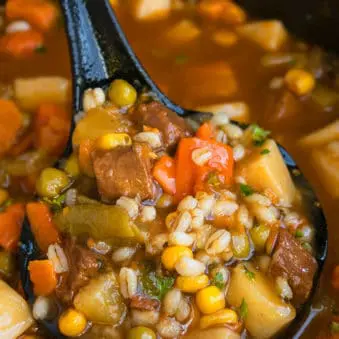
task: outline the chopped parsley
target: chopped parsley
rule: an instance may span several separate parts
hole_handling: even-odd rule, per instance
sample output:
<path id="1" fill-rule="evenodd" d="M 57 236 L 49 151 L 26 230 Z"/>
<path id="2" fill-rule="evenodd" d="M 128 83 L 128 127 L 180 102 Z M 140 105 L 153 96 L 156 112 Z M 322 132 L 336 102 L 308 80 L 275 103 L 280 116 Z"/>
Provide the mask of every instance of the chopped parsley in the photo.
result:
<path id="1" fill-rule="evenodd" d="M 254 192 L 253 188 L 248 185 L 244 184 L 240 184 L 240 189 L 242 194 L 247 197 L 248 196 L 252 195 Z"/>
<path id="2" fill-rule="evenodd" d="M 270 150 L 268 149 L 263 149 L 260 153 L 261 155 L 265 155 L 270 153 Z"/>
<path id="3" fill-rule="evenodd" d="M 187 63 L 188 61 L 188 57 L 185 55 L 178 55 L 177 57 L 176 55 L 175 62 L 175 63 L 180 65 L 183 64 Z"/>
<path id="4" fill-rule="evenodd" d="M 13 202 L 13 199 L 10 198 L 6 200 L 0 207 L 0 212 L 2 212 L 6 210 L 9 206 L 13 204 L 14 200 Z"/>
<path id="5" fill-rule="evenodd" d="M 301 230 L 297 230 L 295 233 L 295 237 L 297 238 L 301 238 L 305 235 L 304 234 Z"/>
<path id="6" fill-rule="evenodd" d="M 250 280 L 254 280 L 255 278 L 255 273 L 251 271 L 244 265 L 245 273 L 248 279 Z"/>
<path id="7" fill-rule="evenodd" d="M 212 186 L 216 187 L 220 185 L 221 184 L 218 174 L 215 172 L 210 172 L 208 175 L 207 179 L 207 183 Z"/>
<path id="8" fill-rule="evenodd" d="M 159 300 L 160 301 L 173 286 L 176 279 L 172 276 L 163 276 L 156 274 L 154 265 L 150 262 L 146 262 L 145 267 L 142 274 L 141 280 L 142 288 L 144 293 Z"/>
<path id="9" fill-rule="evenodd" d="M 212 282 L 212 284 L 219 288 L 219 289 L 223 289 L 225 286 L 225 282 L 223 276 L 221 272 L 219 272 L 213 277 Z"/>
<path id="10" fill-rule="evenodd" d="M 332 333 L 339 333 L 339 322 L 333 321 L 332 321 L 330 325 L 330 329 Z"/>
<path id="11" fill-rule="evenodd" d="M 47 52 L 47 48 L 43 45 L 38 46 L 35 50 L 35 52 L 39 54 L 43 54 Z"/>
<path id="12" fill-rule="evenodd" d="M 250 127 L 252 134 L 252 140 L 254 145 L 259 147 L 262 146 L 271 132 L 269 131 L 267 131 L 255 124 L 252 124 Z"/>
<path id="13" fill-rule="evenodd" d="M 42 199 L 44 200 L 43 201 L 50 205 L 51 208 L 53 212 L 61 211 L 65 203 L 65 200 L 66 194 L 62 194 L 55 198 L 53 198 L 51 199 L 46 197 Z"/>
<path id="14" fill-rule="evenodd" d="M 248 306 L 244 298 L 243 298 L 241 303 L 239 311 L 241 319 L 243 320 L 247 318 L 248 312 Z"/>

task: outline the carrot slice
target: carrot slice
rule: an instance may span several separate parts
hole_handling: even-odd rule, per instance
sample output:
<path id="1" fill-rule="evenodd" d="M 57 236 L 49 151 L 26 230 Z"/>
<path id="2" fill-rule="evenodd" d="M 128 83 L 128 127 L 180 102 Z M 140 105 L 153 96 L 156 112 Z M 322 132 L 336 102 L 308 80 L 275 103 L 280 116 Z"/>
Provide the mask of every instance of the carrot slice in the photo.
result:
<path id="1" fill-rule="evenodd" d="M 211 123 L 207 122 L 205 123 L 203 123 L 198 129 L 196 133 L 196 136 L 201 139 L 204 140 L 208 140 L 214 138 L 214 129 Z"/>
<path id="2" fill-rule="evenodd" d="M 90 177 L 94 177 L 95 176 L 91 156 L 91 154 L 94 148 L 94 143 L 92 140 L 86 139 L 82 141 L 81 140 L 79 147 L 79 151 L 78 158 L 80 170 L 85 174 Z"/>
<path id="3" fill-rule="evenodd" d="M 39 202 L 33 202 L 27 204 L 26 209 L 27 213 L 31 226 L 32 231 L 35 237 L 37 243 L 39 247 L 42 251 L 47 252 L 49 245 L 60 242 L 59 234 L 52 220 L 52 215 L 47 205 L 43 203 Z"/>
<path id="4" fill-rule="evenodd" d="M 20 235 L 25 212 L 24 205 L 22 204 L 13 204 L 7 208 L 4 212 L 0 213 L 0 245 L 6 250 L 11 251 L 15 251 L 17 248 Z"/>
<path id="5" fill-rule="evenodd" d="M 20 58 L 24 58 L 32 55 L 39 47 L 43 46 L 44 39 L 41 33 L 34 30 L 30 30 L 28 31 L 23 31 L 15 32 L 7 34 L 0 38 L 0 53 L 20 59 Z"/>
<path id="6" fill-rule="evenodd" d="M 6 6 L 6 14 L 7 18 L 14 20 L 19 19 L 23 19 L 27 21 L 32 25 L 40 30 L 45 31 L 49 30 L 54 24 L 58 16 L 58 11 L 56 6 L 50 2 L 45 0 L 8 0 Z"/>
<path id="7" fill-rule="evenodd" d="M 176 191 L 175 167 L 175 163 L 174 159 L 168 156 L 162 156 L 157 162 L 153 168 L 153 172 L 152 173 L 154 177 L 161 186 L 165 192 L 171 195 L 174 195 Z"/>
<path id="8" fill-rule="evenodd" d="M 30 280 L 32 281 L 34 294 L 40 296 L 47 296 L 51 294 L 55 290 L 57 283 L 57 279 L 56 274 L 54 270 L 53 263 L 49 260 L 35 260 L 29 262 L 28 269 L 30 273 Z"/>
<path id="9" fill-rule="evenodd" d="M 0 99 L 0 157 L 6 153 L 14 143 L 17 135 L 19 131 L 22 126 L 23 120 L 22 115 L 17 107 L 13 101 L 9 100 Z"/>
<path id="10" fill-rule="evenodd" d="M 71 122 L 69 114 L 64 108 L 56 104 L 48 103 L 41 104 L 36 115 L 33 128 L 35 137 L 34 142 L 35 148 L 44 149 L 48 154 L 58 156 L 63 152 L 67 143 L 70 130 L 70 126 Z"/>

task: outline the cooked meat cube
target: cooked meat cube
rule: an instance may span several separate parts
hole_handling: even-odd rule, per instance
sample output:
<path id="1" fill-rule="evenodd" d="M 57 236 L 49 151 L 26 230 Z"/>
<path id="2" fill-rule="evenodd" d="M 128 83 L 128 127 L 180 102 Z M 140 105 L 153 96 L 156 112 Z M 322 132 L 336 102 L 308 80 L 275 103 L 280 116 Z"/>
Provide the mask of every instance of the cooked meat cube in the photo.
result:
<path id="1" fill-rule="evenodd" d="M 269 271 L 273 277 L 282 277 L 286 278 L 293 291 L 293 302 L 297 305 L 304 303 L 308 297 L 312 288 L 313 283 L 313 279 L 317 269 L 317 263 L 313 256 L 305 249 L 300 244 L 287 230 L 281 230 L 275 251 L 272 258 Z"/>
<path id="2" fill-rule="evenodd" d="M 149 298 L 149 297 L 141 295 L 136 295 L 131 298 L 131 300 L 130 307 L 142 310 L 152 311 L 153 310 L 158 310 L 160 307 L 160 303 L 158 300 Z"/>
<path id="3" fill-rule="evenodd" d="M 146 144 L 140 143 L 136 143 L 132 146 L 124 147 L 118 147 L 112 150 L 106 151 L 98 150 L 93 153 L 93 158 L 94 170 L 97 182 L 99 192 L 103 201 L 111 201 L 122 196 L 136 197 L 138 194 L 142 200 L 155 198 L 155 186 L 151 174 L 151 159 L 150 155 L 152 151 L 150 147 Z"/>
<path id="4" fill-rule="evenodd" d="M 156 128 L 162 133 L 164 144 L 166 148 L 170 148 L 176 145 L 180 138 L 190 136 L 190 132 L 189 128 L 186 124 L 184 119 L 178 116 L 173 112 L 168 109 L 158 102 L 150 102 L 152 103 L 143 104 L 139 105 L 132 113 L 132 119 L 141 124 Z"/>
<path id="5" fill-rule="evenodd" d="M 65 253 L 67 258 L 69 267 L 69 271 L 60 275 L 60 281 L 57 287 L 56 291 L 57 297 L 64 301 L 66 303 L 70 303 L 77 292 L 80 288 L 87 284 L 90 279 L 96 275 L 100 267 L 100 263 L 99 258 L 96 254 L 87 249 L 75 244 L 74 240 L 67 239 L 62 247 L 63 247 Z"/>

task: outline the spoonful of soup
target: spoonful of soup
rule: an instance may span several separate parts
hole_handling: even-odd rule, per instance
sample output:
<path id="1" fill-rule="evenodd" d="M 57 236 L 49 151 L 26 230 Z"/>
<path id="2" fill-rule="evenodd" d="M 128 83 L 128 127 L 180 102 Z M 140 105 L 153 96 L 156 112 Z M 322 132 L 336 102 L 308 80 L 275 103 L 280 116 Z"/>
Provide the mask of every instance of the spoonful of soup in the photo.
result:
<path id="1" fill-rule="evenodd" d="M 311 302 L 327 252 L 327 235 L 325 218 L 314 193 L 289 154 L 272 139 L 269 132 L 256 125 L 243 126 L 229 120 L 227 113 L 209 114 L 187 110 L 171 102 L 150 79 L 128 44 L 108 1 L 62 0 L 72 57 L 75 112 L 71 136 L 63 159 L 55 167 L 43 170 L 37 184 L 38 200 L 27 205 L 27 218 L 22 231 L 20 253 L 21 275 L 23 285 L 36 317 L 55 338 L 81 336 L 86 338 L 107 336 L 185 338 L 216 336 L 222 338 L 239 338 L 247 333 L 255 337 L 268 338 L 276 336 L 291 337 L 301 326 Z"/>

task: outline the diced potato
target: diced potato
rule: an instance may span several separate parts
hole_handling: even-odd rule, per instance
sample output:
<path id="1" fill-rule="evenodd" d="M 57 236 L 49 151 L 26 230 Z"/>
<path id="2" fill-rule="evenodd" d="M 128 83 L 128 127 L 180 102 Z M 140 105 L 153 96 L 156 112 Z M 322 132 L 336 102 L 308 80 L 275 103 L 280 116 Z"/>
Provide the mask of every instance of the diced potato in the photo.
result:
<path id="1" fill-rule="evenodd" d="M 214 32 L 212 36 L 212 40 L 218 45 L 222 47 L 230 47 L 234 45 L 238 42 L 238 38 L 237 34 L 231 31 L 224 30 L 220 30 L 215 32 Z"/>
<path id="2" fill-rule="evenodd" d="M 17 338 L 27 330 L 33 323 L 33 319 L 26 301 L 14 290 L 8 285 L 4 281 L 0 280 L 0 339 L 6 339 Z"/>
<path id="3" fill-rule="evenodd" d="M 221 113 L 225 113 L 232 120 L 233 120 L 244 123 L 249 122 L 250 118 L 249 112 L 249 108 L 247 104 L 243 102 L 234 102 L 230 103 L 225 103 L 210 105 L 196 107 L 196 111 L 215 113 L 213 114 Z"/>
<path id="4" fill-rule="evenodd" d="M 88 111 L 83 119 L 80 120 L 77 125 L 73 135 L 73 145 L 78 146 L 81 141 L 89 139 L 90 140 L 94 140 L 100 136 L 112 133 L 128 133 L 130 123 L 125 119 L 114 109 L 95 108 Z"/>
<path id="5" fill-rule="evenodd" d="M 190 20 L 184 19 L 175 25 L 167 32 L 167 36 L 172 42 L 177 43 L 187 43 L 193 40 L 199 36 L 201 32 L 201 30 Z"/>
<path id="6" fill-rule="evenodd" d="M 311 154 L 311 159 L 313 166 L 317 172 L 319 178 L 327 192 L 334 198 L 339 198 L 339 156 L 334 154 L 329 151 L 328 147 L 325 149 L 317 150 L 313 150 Z M 334 141 L 332 145 L 336 145 L 337 153 L 339 153 L 339 143 Z"/>
<path id="7" fill-rule="evenodd" d="M 256 43 L 263 48 L 268 51 L 278 51 L 283 44 L 286 40 L 288 36 L 287 32 L 282 22 L 277 20 L 270 20 L 268 21 L 259 21 L 247 24 L 240 26 L 237 30 L 239 34 L 248 39 Z"/>
<path id="8" fill-rule="evenodd" d="M 246 269 L 254 273 L 254 277 L 249 277 L 248 273 L 245 269 L 243 264 L 239 264 L 232 270 L 232 277 L 226 299 L 231 306 L 239 308 L 243 300 L 247 303 L 248 312 L 245 320 L 245 326 L 253 337 L 258 338 L 269 338 L 285 327 L 295 318 L 296 312 L 293 306 L 284 302 L 277 294 L 273 286 L 266 277 L 251 264 L 246 264 Z"/>
<path id="9" fill-rule="evenodd" d="M 296 196 L 296 189 L 289 172 L 284 162 L 278 147 L 274 140 L 270 139 L 264 143 L 262 147 L 258 147 L 253 154 L 249 156 L 247 160 L 245 160 L 237 174 L 245 177 L 248 184 L 256 190 L 260 191 L 269 190 L 285 203 L 290 204 L 292 203 Z M 260 153 L 265 149 L 265 155 Z"/>
<path id="10" fill-rule="evenodd" d="M 205 330 L 196 330 L 192 332 L 191 332 L 187 335 L 183 336 L 184 339 L 240 339 L 240 334 L 236 333 L 225 327 L 221 327 L 219 328 L 213 328 Z"/>
<path id="11" fill-rule="evenodd" d="M 67 79 L 60 77 L 39 77 L 35 78 L 19 78 L 15 80 L 14 85 L 14 91 L 15 97 L 20 107 L 24 110 L 30 111 L 34 111 L 38 108 L 40 104 L 48 102 L 48 103 L 65 104 L 69 100 L 70 96 L 70 83 Z"/>
<path id="12" fill-rule="evenodd" d="M 114 325 L 120 324 L 124 319 L 126 312 L 126 307 L 119 292 L 119 287 L 117 279 L 114 273 L 112 272 L 103 274 L 97 278 L 90 281 L 88 285 L 80 289 L 74 300 L 74 304 L 75 308 L 85 314 L 88 320 L 101 324 Z"/>
<path id="13" fill-rule="evenodd" d="M 339 140 L 339 120 L 336 120 L 336 121 L 327 126 L 308 135 L 300 140 L 300 144 L 303 146 L 310 147 L 318 147 L 328 143 L 335 140 Z"/>
<path id="14" fill-rule="evenodd" d="M 171 0 L 129 0 L 130 4 L 132 8 L 132 12 L 135 18 L 139 20 L 149 20 L 162 18 L 166 17 L 169 13 L 171 8 Z"/>

